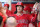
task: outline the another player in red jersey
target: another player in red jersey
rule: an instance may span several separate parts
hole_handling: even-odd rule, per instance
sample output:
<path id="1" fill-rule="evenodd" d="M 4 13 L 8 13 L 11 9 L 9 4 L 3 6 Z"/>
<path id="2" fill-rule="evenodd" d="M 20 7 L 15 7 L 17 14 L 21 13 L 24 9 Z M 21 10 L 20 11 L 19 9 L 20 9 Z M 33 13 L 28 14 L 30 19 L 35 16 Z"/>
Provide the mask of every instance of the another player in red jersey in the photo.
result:
<path id="1" fill-rule="evenodd" d="M 11 16 L 11 11 L 9 9 L 9 4 L 4 4 L 4 8 L 2 9 L 1 10 L 1 11 L 6 17 Z"/>
<path id="2" fill-rule="evenodd" d="M 6 9 L 6 14 L 9 16 L 11 16 L 11 11 L 9 9 L 9 4 L 4 4 L 4 6 Z"/>
<path id="3" fill-rule="evenodd" d="M 31 14 L 31 10 L 33 10 L 28 6 L 26 6 L 23 11 L 23 14 Z"/>
<path id="4" fill-rule="evenodd" d="M 37 22 L 36 22 L 36 19 L 37 19 L 37 6 L 36 5 L 38 4 L 35 3 L 34 5 L 35 5 L 35 6 L 33 6 L 33 9 L 29 8 L 29 7 L 24 8 L 24 15 L 26 13 L 26 14 L 30 14 L 30 18 L 29 19 L 32 25 L 33 25 L 37 27 Z M 33 11 L 33 13 L 30 12 Z M 30 26 L 30 23 L 29 26 Z M 34 21 L 32 22 L 32 21 Z M 33 22 L 35 22 L 33 23 Z M 35 4 L 36 4 L 36 5 Z M 35 7 L 36 6 L 36 7 Z M 36 9 L 35 8 L 36 8 Z M 31 13 L 31 14 L 30 13 Z"/>
<path id="5" fill-rule="evenodd" d="M 14 15 L 12 15 L 16 18 L 17 22 L 17 27 L 28 27 L 30 21 L 31 22 L 35 22 L 35 20 L 34 20 L 36 17 L 36 14 L 35 17 L 34 17 L 31 15 L 27 14 L 23 14 L 23 3 L 22 2 L 18 2 L 16 5 L 16 11 Z M 32 18 L 33 18 L 33 19 L 32 20 Z"/>

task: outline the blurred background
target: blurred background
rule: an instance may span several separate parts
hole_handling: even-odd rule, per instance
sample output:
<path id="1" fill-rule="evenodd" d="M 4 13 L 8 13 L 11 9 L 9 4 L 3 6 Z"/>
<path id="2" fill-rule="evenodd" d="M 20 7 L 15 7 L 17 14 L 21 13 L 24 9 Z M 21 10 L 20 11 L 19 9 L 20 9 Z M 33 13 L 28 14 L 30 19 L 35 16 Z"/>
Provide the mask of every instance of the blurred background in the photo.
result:
<path id="1" fill-rule="evenodd" d="M 2 1 L 2 4 L 3 8 L 5 3 L 6 5 L 6 3 L 10 5 L 9 10 L 11 10 L 11 0 L 0 0 L 1 3 Z"/>

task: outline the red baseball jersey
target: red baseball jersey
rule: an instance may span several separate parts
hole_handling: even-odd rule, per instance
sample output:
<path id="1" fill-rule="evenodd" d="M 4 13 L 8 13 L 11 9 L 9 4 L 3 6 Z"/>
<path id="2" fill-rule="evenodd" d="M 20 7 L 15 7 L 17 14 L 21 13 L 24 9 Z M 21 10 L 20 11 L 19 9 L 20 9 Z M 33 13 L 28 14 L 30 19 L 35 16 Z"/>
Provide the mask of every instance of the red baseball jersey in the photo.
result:
<path id="1" fill-rule="evenodd" d="M 11 11 L 10 10 L 6 10 L 6 14 L 9 16 L 11 16 Z"/>
<path id="2" fill-rule="evenodd" d="M 14 14 L 13 16 L 16 18 L 17 22 L 17 27 L 28 27 L 28 22 L 29 24 L 28 19 L 26 16 L 28 15 L 25 16 L 25 14 L 20 15 Z"/>
<path id="3" fill-rule="evenodd" d="M 24 14 L 20 15 L 14 14 L 13 16 L 16 18 L 17 22 L 17 27 L 28 27 L 29 22 L 35 22 L 36 16 L 36 14 L 34 18 L 33 16 L 28 14 Z"/>

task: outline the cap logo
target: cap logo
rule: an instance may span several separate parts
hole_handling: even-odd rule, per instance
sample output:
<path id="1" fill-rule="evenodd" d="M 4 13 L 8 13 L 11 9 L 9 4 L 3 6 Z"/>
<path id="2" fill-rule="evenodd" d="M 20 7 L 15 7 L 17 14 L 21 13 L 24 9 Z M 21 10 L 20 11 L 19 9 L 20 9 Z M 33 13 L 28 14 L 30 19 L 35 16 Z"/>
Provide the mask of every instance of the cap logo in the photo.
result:
<path id="1" fill-rule="evenodd" d="M 21 2 L 18 3 L 21 4 Z"/>

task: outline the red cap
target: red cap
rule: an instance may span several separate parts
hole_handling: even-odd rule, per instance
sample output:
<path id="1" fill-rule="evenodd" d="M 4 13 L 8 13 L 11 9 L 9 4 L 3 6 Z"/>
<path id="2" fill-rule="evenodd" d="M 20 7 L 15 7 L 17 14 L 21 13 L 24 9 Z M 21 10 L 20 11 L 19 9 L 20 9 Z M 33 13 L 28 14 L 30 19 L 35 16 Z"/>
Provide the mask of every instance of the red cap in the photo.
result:
<path id="1" fill-rule="evenodd" d="M 31 8 L 28 6 L 27 6 L 23 9 L 26 11 L 31 12 Z"/>
<path id="2" fill-rule="evenodd" d="M 23 7 L 23 3 L 21 2 L 19 2 L 15 5 L 17 6 L 18 5 L 22 5 Z"/>
<path id="3" fill-rule="evenodd" d="M 5 4 L 3 5 L 9 7 L 9 4 Z"/>

